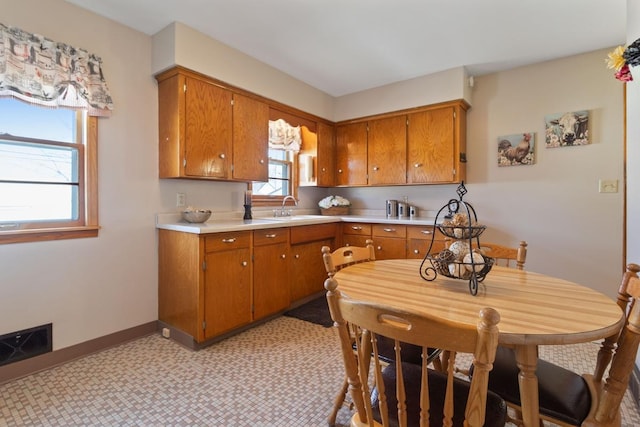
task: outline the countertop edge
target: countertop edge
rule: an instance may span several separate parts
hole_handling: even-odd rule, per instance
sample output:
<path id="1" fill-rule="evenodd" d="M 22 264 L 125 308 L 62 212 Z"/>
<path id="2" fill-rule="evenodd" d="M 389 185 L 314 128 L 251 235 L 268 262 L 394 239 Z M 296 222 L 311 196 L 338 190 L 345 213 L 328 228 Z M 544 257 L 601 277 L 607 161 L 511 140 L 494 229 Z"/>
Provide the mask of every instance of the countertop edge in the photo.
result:
<path id="1" fill-rule="evenodd" d="M 430 226 L 434 225 L 435 218 L 399 219 L 382 217 L 350 215 L 342 216 L 305 215 L 304 218 L 286 220 L 288 219 L 281 220 L 266 218 L 258 218 L 246 221 L 242 220 L 233 220 L 213 221 L 199 224 L 183 222 L 179 221 L 175 222 L 162 222 L 158 221 L 156 224 L 156 229 L 162 229 L 197 234 L 205 234 L 235 231 L 256 230 L 321 224 L 341 222 L 354 223 L 353 222 L 407 225 Z"/>

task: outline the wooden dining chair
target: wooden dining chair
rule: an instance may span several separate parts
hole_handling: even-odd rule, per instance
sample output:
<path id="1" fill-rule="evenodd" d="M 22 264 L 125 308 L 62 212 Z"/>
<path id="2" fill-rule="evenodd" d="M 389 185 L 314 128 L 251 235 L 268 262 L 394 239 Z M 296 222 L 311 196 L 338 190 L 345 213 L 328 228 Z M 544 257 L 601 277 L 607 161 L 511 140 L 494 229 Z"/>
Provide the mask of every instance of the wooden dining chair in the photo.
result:
<path id="1" fill-rule="evenodd" d="M 480 249 L 483 254 L 494 259 L 494 265 L 498 265 L 523 270 L 526 260 L 528 243 L 525 241 L 520 241 L 519 245 L 517 248 L 505 246 L 493 243 L 481 242 L 480 245 Z M 460 373 L 466 375 L 470 373 L 468 367 L 456 367 L 456 373 Z M 446 352 L 443 356 L 446 358 Z"/>
<path id="2" fill-rule="evenodd" d="M 366 262 L 375 260 L 375 252 L 372 239 L 366 239 L 366 247 L 350 246 L 345 246 L 332 251 L 327 245 L 321 248 L 324 264 L 329 278 L 333 277 L 339 270 L 347 266 L 362 262 Z M 345 377 L 342 387 L 335 399 L 332 411 L 327 419 L 330 426 L 334 426 L 339 410 L 345 403 L 348 387 L 347 377 Z M 394 360 L 395 355 L 392 341 L 381 338 L 378 344 L 379 353 L 378 357 L 387 364 Z M 403 356 L 407 363 L 411 363 L 420 364 L 422 359 L 422 348 L 408 344 L 402 347 Z M 435 349 L 429 349 L 428 361 L 436 363 L 436 366 L 441 369 L 438 358 L 439 350 Z M 352 336 L 352 347 L 355 347 L 355 336 Z"/>
<path id="3" fill-rule="evenodd" d="M 330 247 L 324 245 L 321 249 L 324 264 L 329 278 L 333 277 L 340 269 L 353 264 L 375 260 L 375 251 L 372 239 L 366 239 L 366 247 L 352 246 L 345 246 L 332 251 Z M 341 389 L 335 398 L 333 407 L 328 419 L 329 426 L 334 426 L 339 411 L 345 402 L 346 395 L 348 390 L 348 385 L 346 377 L 341 388 Z"/>
<path id="4" fill-rule="evenodd" d="M 494 265 L 499 265 L 523 270 L 526 261 L 527 251 L 527 247 L 528 245 L 526 241 L 520 241 L 518 248 L 509 247 L 493 243 L 481 242 L 480 249 L 483 254 L 495 259 Z"/>
<path id="5" fill-rule="evenodd" d="M 451 425 L 486 426 L 504 426 L 506 419 L 506 403 L 497 395 L 487 391 L 488 373 L 491 369 L 498 341 L 498 331 L 499 313 L 489 307 L 480 311 L 477 326 L 402 311 L 389 306 L 354 300 L 340 292 L 338 282 L 333 276 L 324 281 L 331 315 L 338 329 L 342 354 L 351 395 L 355 408 L 351 421 L 351 427 L 398 425 L 402 427 L 425 425 L 427 420 L 431 426 Z M 471 382 L 454 377 L 453 366 L 457 352 L 474 354 L 475 374 Z M 441 348 L 450 351 L 449 366 L 447 373 L 427 368 L 429 348 Z M 378 359 L 378 342 L 382 336 L 394 342 L 395 355 L 393 363 L 385 364 Z M 406 342 L 421 348 L 423 355 L 421 364 L 406 363 L 402 356 L 402 347 Z M 356 354 L 352 347 L 352 333 L 349 329 L 356 329 Z M 372 366 L 364 362 L 372 358 Z M 370 367 L 373 372 L 370 386 Z"/>
<path id="6" fill-rule="evenodd" d="M 539 413 L 541 420 L 545 420 L 561 426 L 620 426 L 620 404 L 627 388 L 630 376 L 633 369 L 640 339 L 640 304 L 635 304 L 640 295 L 639 264 L 628 264 L 618 291 L 618 304 L 626 316 L 626 323 L 620 332 L 604 340 L 596 357 L 596 367 L 593 374 L 581 375 L 545 360 L 538 360 L 536 371 L 539 391 Z M 521 404 L 518 380 L 519 371 L 513 350 L 505 347 L 498 347 L 494 367 L 489 376 L 489 389 L 503 397 L 515 415 L 510 421 L 521 426 L 522 422 L 519 418 Z M 608 366 L 609 370 L 607 380 L 603 381 L 604 374 Z"/>
<path id="7" fill-rule="evenodd" d="M 344 246 L 333 251 L 327 246 L 323 246 L 321 249 L 324 265 L 329 277 L 333 277 L 340 269 L 353 264 L 375 260 L 375 251 L 372 239 L 367 239 L 365 243 L 366 247 L 352 246 Z"/>

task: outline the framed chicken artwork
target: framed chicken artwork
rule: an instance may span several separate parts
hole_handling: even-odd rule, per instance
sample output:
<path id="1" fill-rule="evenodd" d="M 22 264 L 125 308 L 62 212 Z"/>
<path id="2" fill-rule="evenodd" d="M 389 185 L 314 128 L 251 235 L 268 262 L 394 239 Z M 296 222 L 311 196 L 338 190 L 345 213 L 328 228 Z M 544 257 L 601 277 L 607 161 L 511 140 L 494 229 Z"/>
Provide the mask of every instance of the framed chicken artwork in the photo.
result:
<path id="1" fill-rule="evenodd" d="M 497 154 L 498 166 L 533 165 L 535 162 L 535 153 L 534 149 L 535 141 L 535 134 L 532 132 L 522 133 L 503 136 L 498 138 L 498 150 Z"/>

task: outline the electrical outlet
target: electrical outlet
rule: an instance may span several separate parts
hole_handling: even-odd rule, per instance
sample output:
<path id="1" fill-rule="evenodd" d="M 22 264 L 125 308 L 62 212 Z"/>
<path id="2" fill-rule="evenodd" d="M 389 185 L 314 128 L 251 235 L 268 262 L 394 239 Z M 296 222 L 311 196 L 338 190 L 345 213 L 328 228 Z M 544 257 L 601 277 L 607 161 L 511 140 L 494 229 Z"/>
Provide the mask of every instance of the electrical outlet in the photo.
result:
<path id="1" fill-rule="evenodd" d="M 184 193 L 177 193 L 176 204 L 177 207 L 184 207 L 186 204 L 186 194 Z"/>
<path id="2" fill-rule="evenodd" d="M 162 331 L 162 336 L 165 338 L 170 338 L 170 329 L 168 328 L 163 328 Z"/>
<path id="3" fill-rule="evenodd" d="M 600 179 L 599 182 L 599 192 L 602 193 L 617 193 L 618 191 L 618 180 L 606 180 Z"/>

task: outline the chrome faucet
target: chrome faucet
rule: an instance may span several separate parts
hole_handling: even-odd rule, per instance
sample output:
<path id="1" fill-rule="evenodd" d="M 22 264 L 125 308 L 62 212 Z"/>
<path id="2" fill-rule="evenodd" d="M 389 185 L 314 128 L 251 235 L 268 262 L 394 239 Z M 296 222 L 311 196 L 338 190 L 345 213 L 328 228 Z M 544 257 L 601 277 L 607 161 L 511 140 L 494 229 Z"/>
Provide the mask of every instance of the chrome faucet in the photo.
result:
<path id="1" fill-rule="evenodd" d="M 283 198 L 282 207 L 280 212 L 280 216 L 291 216 L 291 209 L 287 212 L 285 212 L 285 207 L 286 201 L 290 199 L 294 201 L 295 206 L 297 206 L 298 202 L 295 198 L 295 197 L 291 195 L 288 195 Z"/>

